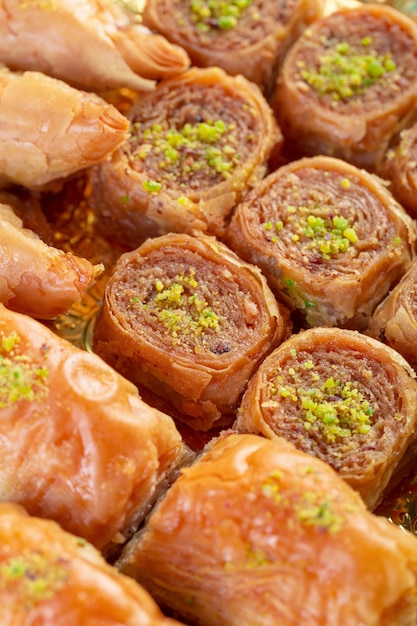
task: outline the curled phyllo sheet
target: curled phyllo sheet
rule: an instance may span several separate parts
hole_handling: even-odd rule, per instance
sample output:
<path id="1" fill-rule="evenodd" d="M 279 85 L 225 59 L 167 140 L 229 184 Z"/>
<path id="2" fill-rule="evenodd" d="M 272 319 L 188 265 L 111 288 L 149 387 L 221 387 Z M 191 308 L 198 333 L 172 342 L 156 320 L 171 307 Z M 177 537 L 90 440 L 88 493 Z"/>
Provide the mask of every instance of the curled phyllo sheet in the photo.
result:
<path id="1" fill-rule="evenodd" d="M 166 486 L 171 474 L 179 463 L 186 462 L 189 452 L 170 417 L 150 407 L 141 400 L 134 385 L 121 377 L 97 356 L 77 348 L 30 317 L 9 311 L 0 304 L 0 363 L 1 367 L 0 402 L 0 457 L 5 461 L 0 464 L 1 499 L 23 505 L 30 514 L 55 520 L 66 530 L 84 538 L 108 554 L 133 532 L 155 499 Z"/>
<path id="2" fill-rule="evenodd" d="M 402 279 L 379 305 L 375 310 L 370 322 L 367 333 L 386 343 L 404 356 L 409 363 L 417 370 L 417 261 L 414 261 Z"/>
<path id="3" fill-rule="evenodd" d="M 136 250 L 122 256 L 107 284 L 102 306 L 94 330 L 94 350 L 118 371 L 137 385 L 167 399 L 195 429 L 207 430 L 215 423 L 230 422 L 239 403 L 247 381 L 259 363 L 283 338 L 288 330 L 286 311 L 280 308 L 259 269 L 242 261 L 215 238 L 201 235 L 197 237 L 181 234 L 169 234 L 146 242 Z"/>
<path id="4" fill-rule="evenodd" d="M 168 42 L 163 36 L 152 34 L 148 29 L 132 20 L 131 16 L 115 3 L 109 0 L 3 0 L 0 5 L 0 62 L 15 70 L 35 70 L 63 80 L 76 87 L 95 91 L 122 88 L 128 88 L 139 91 L 148 91 L 154 88 L 157 80 L 181 72 L 189 66 L 189 58 L 184 50 Z"/>
<path id="5" fill-rule="evenodd" d="M 166 618 L 148 592 L 130 578 L 122 575 L 104 560 L 100 553 L 85 541 L 64 531 L 55 522 L 29 516 L 20 506 L 2 502 L 0 506 L 0 598 L 2 626 L 27 626 L 32 623 L 41 626 L 94 626 L 104 625 L 119 626 L 180 626 L 179 622 Z"/>
<path id="6" fill-rule="evenodd" d="M 330 157 L 319 156 L 293 161 L 270 174 L 251 191 L 237 207 L 224 239 L 241 257 L 261 267 L 277 296 L 296 312 L 302 326 L 345 326 L 353 329 L 364 330 L 375 307 L 385 296 L 394 283 L 405 273 L 414 253 L 416 234 L 414 222 L 394 199 L 380 179 L 341 160 Z"/>
<path id="7" fill-rule="evenodd" d="M 206 0 L 147 0 L 143 12 L 144 23 L 187 51 L 194 65 L 203 67 L 218 66 L 231 75 L 241 74 L 265 90 L 272 87 L 278 65 L 285 53 L 306 26 L 322 15 L 323 5 L 322 0 L 234 0 L 229 2 Z"/>
<path id="8" fill-rule="evenodd" d="M 261 626 L 331 625 L 374 624 L 389 626 L 411 626 L 417 619 L 416 583 L 417 569 L 417 540 L 412 535 L 367 511 L 359 496 L 325 463 L 293 448 L 254 435 L 230 434 L 212 442 L 197 462 L 185 470 L 154 510 L 142 532 L 130 541 L 117 565 L 121 571 L 139 580 L 160 604 L 170 607 L 187 623 L 203 626 L 254 624 Z"/>
<path id="9" fill-rule="evenodd" d="M 295 334 L 278 348 L 265 360 L 249 383 L 238 412 L 234 427 L 240 432 L 255 432 L 272 439 L 284 438 L 303 451 L 317 457 L 331 465 L 347 483 L 361 495 L 368 508 L 374 510 L 388 489 L 392 489 L 405 474 L 416 451 L 417 383 L 412 368 L 397 352 L 377 340 L 354 331 L 340 329 L 316 328 Z"/>
<path id="10" fill-rule="evenodd" d="M 0 302 L 9 308 L 32 316 L 39 319 L 52 319 L 68 311 L 74 303 L 80 300 L 101 274 L 104 268 L 102 264 L 92 264 L 89 260 L 56 248 L 46 243 L 30 229 L 23 228 L 22 221 L 8 205 L 0 204 Z"/>
<path id="11" fill-rule="evenodd" d="M 417 218 L 417 123 L 415 120 L 410 127 L 401 131 L 399 135 L 387 151 L 380 168 L 379 175 L 390 182 L 390 189 L 392 193 L 413 218 Z"/>
<path id="12" fill-rule="evenodd" d="M 280 71 L 274 95 L 274 108 L 290 151 L 299 156 L 328 155 L 342 158 L 356 165 L 373 171 L 377 169 L 393 135 L 405 125 L 416 106 L 417 98 L 417 26 L 409 17 L 388 6 L 374 3 L 338 11 L 314 23 L 297 41 L 288 54 Z"/>
<path id="13" fill-rule="evenodd" d="M 61 81 L 37 72 L 12 72 L 5 68 L 0 68 L 0 185 L 12 183 L 34 190 L 43 190 L 48 184 L 76 173 L 98 163 L 107 157 L 128 138 L 129 122 L 117 109 L 95 94 L 78 90 Z"/>
<path id="14" fill-rule="evenodd" d="M 173 232 L 206 231 L 210 234 L 220 234 L 229 215 L 247 189 L 265 175 L 267 162 L 273 148 L 280 146 L 281 136 L 270 108 L 260 90 L 241 76 L 231 78 L 218 68 L 194 69 L 159 84 L 155 91 L 137 99 L 127 114 L 131 122 L 131 136 L 109 160 L 92 169 L 90 178 L 91 188 L 90 203 L 104 232 L 135 248 L 147 237 Z"/>

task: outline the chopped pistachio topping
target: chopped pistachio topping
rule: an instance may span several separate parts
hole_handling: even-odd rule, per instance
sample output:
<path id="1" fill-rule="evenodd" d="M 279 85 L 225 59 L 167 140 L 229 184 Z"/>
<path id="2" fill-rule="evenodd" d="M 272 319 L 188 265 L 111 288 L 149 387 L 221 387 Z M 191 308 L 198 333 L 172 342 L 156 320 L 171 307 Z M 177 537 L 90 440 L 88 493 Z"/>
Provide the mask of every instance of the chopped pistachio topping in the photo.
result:
<path id="1" fill-rule="evenodd" d="M 240 161 L 241 157 L 237 149 L 237 141 L 235 124 L 226 124 L 220 119 L 214 121 L 199 122 L 195 124 L 186 123 L 182 128 L 172 128 L 164 129 L 160 124 L 156 124 L 140 133 L 140 125 L 135 129 L 138 133 L 132 138 L 140 144 L 132 155 L 132 159 L 139 159 L 145 162 L 148 155 L 159 157 L 157 180 L 147 181 L 143 186 L 149 192 L 158 192 L 161 187 L 161 181 L 182 176 L 191 177 L 193 173 L 204 172 L 213 175 L 219 175 L 224 178 L 229 178 L 234 169 Z"/>
<path id="2" fill-rule="evenodd" d="M 14 332 L 9 335 L 2 336 L 0 345 L 0 408 L 8 406 L 22 400 L 34 401 L 42 399 L 46 397 L 48 393 L 47 379 L 48 373 L 46 368 L 41 366 L 28 356 L 24 354 L 20 354 L 18 349 L 21 338 Z"/>
<path id="3" fill-rule="evenodd" d="M 362 93 L 368 88 L 387 74 L 396 70 L 396 64 L 389 53 L 379 56 L 374 50 L 370 49 L 372 38 L 368 37 L 363 39 L 360 46 L 351 46 L 346 42 L 339 42 L 331 46 L 321 58 L 319 68 L 307 69 L 301 61 L 300 70 L 301 76 L 315 91 L 322 95 L 330 95 L 334 101 L 345 100 Z"/>
<path id="4" fill-rule="evenodd" d="M 201 32 L 207 32 L 211 30 L 231 30 L 236 26 L 243 12 L 252 4 L 253 0 L 235 0 L 226 2 L 222 0 L 190 0 L 190 7 L 192 19 L 196 24 L 197 29 Z"/>
<path id="5" fill-rule="evenodd" d="M 39 550 L 27 551 L 12 557 L 0 563 L 0 588 L 11 591 L 19 596 L 19 600 L 25 608 L 30 607 L 51 598 L 64 587 L 69 576 L 68 563 L 64 558 L 58 557 L 53 558 Z"/>
<path id="6" fill-rule="evenodd" d="M 292 383 L 283 385 L 281 375 L 270 385 L 270 393 L 274 396 L 280 396 L 282 400 L 295 404 L 301 415 L 300 419 L 306 431 L 317 432 L 329 442 L 334 442 L 339 439 L 353 436 L 354 435 L 366 435 L 371 429 L 371 418 L 374 414 L 375 409 L 368 400 L 360 389 L 356 381 L 344 380 L 330 376 L 324 379 L 316 372 L 312 359 L 308 359 L 294 368 L 289 368 L 287 372 L 292 379 Z M 302 385 L 300 375 L 302 370 L 311 372 L 311 383 L 306 387 L 306 380 Z"/>
<path id="7" fill-rule="evenodd" d="M 285 226 L 282 221 L 276 222 L 274 227 L 271 221 L 265 222 L 263 226 L 265 231 L 275 230 L 276 236 L 275 241 L 279 241 L 279 233 L 286 227 L 292 231 L 291 240 L 300 244 L 304 253 L 312 252 L 324 259 L 328 260 L 341 253 L 345 253 L 351 245 L 358 241 L 358 236 L 349 218 L 334 214 L 315 206 L 287 206 L 287 213 Z M 349 186 L 343 182 L 347 179 L 342 179 L 341 183 L 344 187 Z"/>
<path id="8" fill-rule="evenodd" d="M 294 518 L 301 526 L 310 526 L 333 533 L 339 532 L 343 524 L 343 517 L 336 509 L 336 504 L 333 498 L 319 492 L 306 492 L 295 497 L 289 497 L 286 491 L 285 482 L 282 478 L 280 472 L 274 472 L 264 480 L 260 488 L 263 495 L 277 504 L 280 508 L 289 509 L 289 514 L 288 518 Z M 310 468 L 305 468 L 304 473 L 306 475 L 315 472 Z"/>

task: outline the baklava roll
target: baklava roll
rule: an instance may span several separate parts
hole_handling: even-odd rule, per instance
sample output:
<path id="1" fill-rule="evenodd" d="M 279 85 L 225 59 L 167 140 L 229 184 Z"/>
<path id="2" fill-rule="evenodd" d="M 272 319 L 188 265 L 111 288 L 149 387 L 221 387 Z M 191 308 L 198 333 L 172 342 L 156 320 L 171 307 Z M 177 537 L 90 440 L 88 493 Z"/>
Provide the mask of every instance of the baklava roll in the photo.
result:
<path id="1" fill-rule="evenodd" d="M 231 211 L 246 191 L 265 174 L 268 160 L 273 148 L 278 153 L 281 137 L 271 109 L 259 89 L 241 76 L 231 77 L 218 68 L 194 68 L 175 78 L 161 82 L 153 92 L 137 99 L 127 115 L 131 122 L 131 137 L 107 161 L 92 169 L 90 178 L 91 192 L 90 202 L 104 233 L 134 248 L 148 236 L 162 235 L 168 232 L 185 232 L 191 234 L 197 229 L 219 236 Z"/>
<path id="2" fill-rule="evenodd" d="M 0 302 L 9 308 L 32 316 L 39 319 L 53 319 L 68 311 L 74 303 L 79 301 L 82 297 L 97 280 L 105 267 L 101 264 L 92 264 L 89 260 L 59 249 L 47 244 L 36 234 L 28 228 L 23 228 L 22 220 L 16 215 L 10 206 L 0 203 Z"/>
<path id="3" fill-rule="evenodd" d="M 185 51 L 179 47 L 171 44 L 161 35 L 155 35 L 142 25 L 135 22 L 128 13 L 112 1 L 104 0 L 3 0 L 0 4 L 0 62 L 15 70 L 33 70 L 58 78 L 76 87 L 93 91 L 123 88 L 146 92 L 155 88 L 156 80 L 183 72 L 189 65 L 189 58 Z"/>
<path id="4" fill-rule="evenodd" d="M 154 510 L 144 529 L 131 540 L 117 564 L 121 571 L 139 580 L 161 605 L 170 607 L 184 622 L 204 626 L 238 626 L 242 625 L 273 626 L 349 626 L 363 624 L 369 626 L 412 626 L 417 621 L 417 540 L 412 535 L 367 511 L 359 496 L 326 464 L 304 453 L 254 435 L 232 434 L 212 443 L 195 464 L 184 471 Z"/>
<path id="5" fill-rule="evenodd" d="M 403 130 L 393 144 L 388 150 L 383 161 L 379 172 L 380 176 L 386 179 L 390 182 L 390 189 L 392 193 L 413 218 L 417 218 L 417 122 L 415 122 L 408 128 Z"/>
<path id="6" fill-rule="evenodd" d="M 1 499 L 23 505 L 30 514 L 55 520 L 66 530 L 82 537 L 109 554 L 135 529 L 158 495 L 167 485 L 178 464 L 186 462 L 190 453 L 170 417 L 150 407 L 141 400 L 135 387 L 120 376 L 97 356 L 77 348 L 30 317 L 9 311 L 0 304 L 0 363 L 1 373 L 0 396 L 0 471 Z"/>
<path id="7" fill-rule="evenodd" d="M 380 179 L 341 160 L 323 156 L 318 156 L 293 161 L 270 174 L 247 195 L 235 211 L 224 240 L 243 258 L 261 268 L 277 296 L 296 312 L 303 326 L 343 326 L 364 331 L 375 307 L 405 272 L 415 252 L 416 228 L 414 222 L 394 199 Z"/>
<path id="8" fill-rule="evenodd" d="M 259 269 L 242 261 L 225 246 L 212 237 L 204 236 L 194 237 L 183 234 L 170 234 L 157 238 L 150 239 L 137 249 L 122 256 L 106 285 L 103 303 L 94 327 L 94 351 L 133 383 L 167 399 L 194 429 L 208 430 L 216 423 L 231 422 L 247 382 L 259 363 L 284 337 L 289 330 L 287 312 L 280 308 Z"/>
<path id="9" fill-rule="evenodd" d="M 306 26 L 322 15 L 323 9 L 323 0 L 235 0 L 228 2 L 205 0 L 147 0 L 142 15 L 144 23 L 187 51 L 193 64 L 200 67 L 219 66 L 231 75 L 243 75 L 249 80 L 259 85 L 263 91 L 272 86 L 278 65 L 285 53 Z"/>
<path id="10" fill-rule="evenodd" d="M 398 352 L 417 370 L 417 260 L 412 263 L 406 274 L 374 311 L 367 333 L 386 343 Z"/>
<path id="11" fill-rule="evenodd" d="M 285 136 L 286 144 L 295 156 L 310 156 L 321 154 L 342 158 L 356 165 L 373 171 L 377 170 L 394 134 L 403 128 L 413 113 L 417 102 L 417 26 L 410 17 L 384 4 L 365 4 L 343 9 L 317 21 L 305 31 L 286 56 L 279 74 L 274 97 L 274 109 Z"/>
<path id="12" fill-rule="evenodd" d="M 265 360 L 249 383 L 241 403 L 234 426 L 238 431 L 258 433 L 272 439 L 284 438 L 303 451 L 317 457 L 331 465 L 348 484 L 360 494 L 369 509 L 374 510 L 387 490 L 395 486 L 409 468 L 416 450 L 417 402 L 417 384 L 413 370 L 400 354 L 378 341 L 357 332 L 341 329 L 317 328 L 295 334 L 278 348 Z"/>
<path id="13" fill-rule="evenodd" d="M 77 90 L 61 81 L 37 72 L 12 72 L 5 68 L 0 69 L 0 187 L 11 183 L 42 191 L 45 187 L 102 161 L 128 139 L 129 121 L 117 109 L 95 94 Z"/>
<path id="14" fill-rule="evenodd" d="M 105 561 L 98 551 L 85 541 L 64 531 L 53 521 L 30 517 L 21 507 L 8 503 L 0 503 L 0 601 L 2 626 L 105 626 L 180 626 L 179 622 L 166 618 L 149 594 L 129 577 L 122 575 Z"/>

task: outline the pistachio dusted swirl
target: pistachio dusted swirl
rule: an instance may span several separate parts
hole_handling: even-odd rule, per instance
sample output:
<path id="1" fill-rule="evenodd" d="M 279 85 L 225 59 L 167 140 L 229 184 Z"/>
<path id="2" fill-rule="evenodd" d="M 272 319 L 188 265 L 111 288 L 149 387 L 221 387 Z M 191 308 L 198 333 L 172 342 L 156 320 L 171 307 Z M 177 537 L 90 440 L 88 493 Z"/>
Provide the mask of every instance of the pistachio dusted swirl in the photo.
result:
<path id="1" fill-rule="evenodd" d="M 131 124 L 131 137 L 111 159 L 92 170 L 90 181 L 92 190 L 90 202 L 105 233 L 135 248 L 147 237 L 173 232 L 206 231 L 211 234 L 221 234 L 229 214 L 248 188 L 265 175 L 267 161 L 274 146 L 279 150 L 281 136 L 270 108 L 259 89 L 242 77 L 230 77 L 218 68 L 200 69 L 195 68 L 175 78 L 162 82 L 152 94 L 138 98 L 128 114 Z"/>
<path id="2" fill-rule="evenodd" d="M 417 370 L 417 261 L 415 260 L 401 280 L 375 310 L 370 322 L 368 333 L 388 344 L 402 354 L 413 367 Z"/>
<path id="3" fill-rule="evenodd" d="M 345 9 L 319 20 L 304 32 L 285 59 L 278 80 L 274 99 L 277 118 L 285 132 L 286 139 L 299 156 L 321 154 L 343 158 L 359 166 L 373 170 L 377 169 L 386 151 L 392 136 L 402 128 L 417 103 L 417 27 L 411 19 L 387 5 L 368 4 L 351 9 Z"/>
<path id="4" fill-rule="evenodd" d="M 303 29 L 322 14 L 323 2 L 318 0 L 149 0 L 145 4 L 143 15 L 144 23 L 187 51 L 193 64 L 200 67 L 217 66 L 222 68 L 229 74 L 234 75 L 241 74 L 264 89 L 272 86 L 278 63 L 286 51 Z"/>
<path id="5" fill-rule="evenodd" d="M 94 350 L 117 370 L 136 384 L 169 401 L 194 428 L 204 430 L 210 428 L 214 422 L 224 418 L 229 420 L 237 407 L 248 379 L 259 363 L 282 339 L 287 329 L 287 316 L 280 310 L 259 269 L 243 262 L 224 246 L 211 237 L 172 234 L 146 241 L 140 248 L 123 256 L 108 283 L 102 308 L 95 326 Z"/>
<path id="6" fill-rule="evenodd" d="M 405 273 L 413 255 L 416 226 L 378 178 L 339 159 L 318 156 L 295 161 L 280 168 L 261 181 L 236 209 L 226 235 L 229 245 L 241 256 L 262 269 L 278 297 L 300 315 L 302 324 L 309 326 L 345 326 L 361 330 L 366 328 L 373 310 L 397 280 Z"/>
<path id="7" fill-rule="evenodd" d="M 249 384 L 239 408 L 235 428 L 241 432 L 255 432 L 272 439 L 283 437 L 301 450 L 327 462 L 355 489 L 359 492 L 370 509 L 377 507 L 390 481 L 400 476 L 411 460 L 416 448 L 417 386 L 414 373 L 406 361 L 396 352 L 380 342 L 354 331 L 339 329 L 322 328 L 306 330 L 294 335 L 273 352 L 261 365 Z"/>

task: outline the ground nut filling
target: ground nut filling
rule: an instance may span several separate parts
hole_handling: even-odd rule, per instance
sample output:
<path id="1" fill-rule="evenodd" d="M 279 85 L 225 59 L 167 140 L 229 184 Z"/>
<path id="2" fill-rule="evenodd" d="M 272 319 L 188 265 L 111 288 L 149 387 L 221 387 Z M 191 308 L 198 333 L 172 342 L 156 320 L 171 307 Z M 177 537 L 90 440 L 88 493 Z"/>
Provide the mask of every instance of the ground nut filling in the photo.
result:
<path id="1" fill-rule="evenodd" d="M 164 12 L 168 13 L 174 17 L 180 31 L 186 32 L 188 42 L 195 41 L 203 47 L 213 47 L 218 50 L 229 51 L 252 45 L 273 33 L 278 22 L 284 26 L 288 23 L 300 0 L 280 0 L 272 2 L 268 0 L 234 0 L 230 2 L 219 0 L 173 0 L 169 2 L 165 0 L 158 0 L 163 6 Z"/>
<path id="2" fill-rule="evenodd" d="M 361 183 L 355 175 L 309 167 L 304 167 L 285 175 L 280 173 L 271 184 L 265 184 L 259 196 L 250 201 L 251 209 L 250 219 L 274 255 L 296 264 L 313 275 L 327 276 L 348 275 L 358 271 L 364 272 L 383 251 L 400 249 L 404 243 L 403 239 L 407 234 L 405 226 L 392 215 L 388 214 L 380 199 Z M 284 279 L 283 289 L 291 287 Z"/>
<path id="3" fill-rule="evenodd" d="M 144 189 L 151 194 L 166 189 L 184 193 L 184 203 L 188 191 L 210 188 L 230 178 L 235 170 L 240 166 L 255 147 L 259 137 L 260 119 L 256 110 L 242 98 L 230 92 L 221 85 L 212 84 L 208 86 L 190 83 L 186 88 L 182 85 L 175 89 L 170 88 L 141 101 L 131 115 L 131 137 L 126 146 L 131 167 L 140 172 L 144 172 L 148 178 L 143 184 Z"/>
<path id="4" fill-rule="evenodd" d="M 297 448 L 321 458 L 338 470 L 348 471 L 366 467 L 371 455 L 375 461 L 386 453 L 385 446 L 397 437 L 405 423 L 405 417 L 402 413 L 402 403 L 395 392 L 398 381 L 396 371 L 389 363 L 383 365 L 355 348 L 339 350 L 334 345 L 328 348 L 317 346 L 314 351 L 292 349 L 289 354 L 284 355 L 274 370 L 268 374 L 268 382 L 262 390 L 261 401 L 262 413 L 276 434 L 293 442 Z"/>
<path id="5" fill-rule="evenodd" d="M 110 296 L 117 315 L 129 327 L 133 336 L 141 336 L 149 342 L 166 350 L 171 348 L 178 355 L 196 355 L 203 360 L 216 361 L 223 355 L 228 359 L 255 345 L 259 339 L 257 332 L 265 320 L 261 312 L 261 304 L 245 282 L 224 265 L 213 262 L 194 252 L 167 246 L 160 250 L 153 251 L 143 259 L 133 260 L 118 273 L 111 288 Z"/>
<path id="6" fill-rule="evenodd" d="M 309 96 L 314 99 L 342 114 L 351 114 L 370 112 L 404 93 L 417 78 L 417 49 L 415 39 L 397 24 L 393 23 L 388 17 L 377 17 L 364 12 L 358 15 L 336 14 L 326 19 L 319 29 L 308 29 L 305 33 L 302 46 L 299 46 L 295 62 L 296 74 L 294 78 L 309 87 Z"/>

